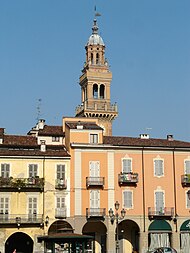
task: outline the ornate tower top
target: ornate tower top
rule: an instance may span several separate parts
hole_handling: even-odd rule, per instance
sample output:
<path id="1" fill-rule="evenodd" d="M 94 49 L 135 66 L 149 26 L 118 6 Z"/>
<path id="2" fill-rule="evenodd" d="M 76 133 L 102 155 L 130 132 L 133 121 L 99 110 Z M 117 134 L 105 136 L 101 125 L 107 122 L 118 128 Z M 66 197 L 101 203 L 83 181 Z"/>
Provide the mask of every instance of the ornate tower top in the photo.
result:
<path id="1" fill-rule="evenodd" d="M 95 18 L 93 22 L 92 33 L 89 38 L 85 47 L 86 53 L 86 61 L 83 68 L 79 83 L 81 87 L 81 105 L 76 108 L 76 117 L 81 117 L 94 118 L 98 119 L 99 124 L 104 130 L 104 135 L 112 135 L 112 122 L 118 114 L 116 104 L 112 105 L 110 101 L 110 86 L 112 78 L 111 70 L 110 72 L 108 63 L 105 57 L 105 45 L 102 38 L 98 33 L 98 28 L 97 21 Z"/>

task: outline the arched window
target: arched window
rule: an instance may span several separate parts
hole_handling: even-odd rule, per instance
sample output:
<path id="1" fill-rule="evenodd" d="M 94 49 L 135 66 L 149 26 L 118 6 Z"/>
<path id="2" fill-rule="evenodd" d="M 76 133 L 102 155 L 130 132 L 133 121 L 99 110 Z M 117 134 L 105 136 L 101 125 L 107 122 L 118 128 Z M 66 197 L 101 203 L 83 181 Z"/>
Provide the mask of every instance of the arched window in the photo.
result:
<path id="1" fill-rule="evenodd" d="M 93 65 L 93 53 L 91 53 L 91 62 Z"/>
<path id="2" fill-rule="evenodd" d="M 105 98 L 105 87 L 102 83 L 100 86 L 100 98 L 103 99 Z"/>
<path id="3" fill-rule="evenodd" d="M 96 56 L 96 64 L 99 64 L 99 53 L 97 53 Z"/>
<path id="4" fill-rule="evenodd" d="M 93 86 L 93 98 L 98 98 L 98 86 L 99 85 L 95 84 Z"/>

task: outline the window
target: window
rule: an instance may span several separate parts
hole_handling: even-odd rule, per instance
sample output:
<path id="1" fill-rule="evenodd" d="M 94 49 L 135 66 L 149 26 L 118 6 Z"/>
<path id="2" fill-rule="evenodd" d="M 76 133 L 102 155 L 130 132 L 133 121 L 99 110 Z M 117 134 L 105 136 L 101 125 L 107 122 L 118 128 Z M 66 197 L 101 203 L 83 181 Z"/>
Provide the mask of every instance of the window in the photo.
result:
<path id="1" fill-rule="evenodd" d="M 97 142 L 98 144 L 98 134 L 90 134 L 90 143 L 96 144 Z"/>
<path id="2" fill-rule="evenodd" d="M 58 209 L 63 208 L 65 207 L 65 197 L 57 197 L 56 200 L 56 208 L 60 208 Z"/>
<path id="3" fill-rule="evenodd" d="M 123 192 L 123 198 L 124 208 L 128 209 L 132 209 L 133 207 L 133 195 L 132 191 L 128 190 L 127 190 Z"/>
<path id="4" fill-rule="evenodd" d="M 185 160 L 184 166 L 185 168 L 184 167 L 185 173 L 186 174 L 190 174 L 190 160 Z"/>
<path id="5" fill-rule="evenodd" d="M 154 175 L 158 177 L 165 175 L 164 174 L 164 164 L 163 160 L 159 159 L 155 159 L 154 162 Z"/>
<path id="6" fill-rule="evenodd" d="M 122 158 L 122 172 L 125 173 L 131 173 L 132 171 L 132 159 L 128 158 L 124 158 L 123 160 Z"/>
<path id="7" fill-rule="evenodd" d="M 35 177 L 34 178 L 38 176 L 38 165 L 36 164 L 29 164 L 29 178 Z"/>
<path id="8" fill-rule="evenodd" d="M 37 197 L 29 197 L 28 200 L 28 210 L 29 220 L 33 220 L 37 218 L 36 215 L 37 217 Z"/>
<path id="9" fill-rule="evenodd" d="M 100 98 L 103 99 L 104 99 L 105 95 L 105 87 L 102 83 L 100 86 Z"/>
<path id="10" fill-rule="evenodd" d="M 100 171 L 100 162 L 98 161 L 90 161 L 90 177 L 95 177 L 93 178 L 98 177 L 99 177 Z"/>
<path id="11" fill-rule="evenodd" d="M 59 142 L 60 141 L 60 137 L 58 136 L 53 136 L 52 138 L 52 142 Z"/>
<path id="12" fill-rule="evenodd" d="M 6 178 L 10 177 L 10 164 L 8 164 L 4 163 L 6 164 L 1 164 L 1 177 Z"/>
<path id="13" fill-rule="evenodd" d="M 58 164 L 57 167 L 57 176 L 56 174 L 57 178 L 57 179 L 61 179 L 65 180 L 65 165 L 61 164 Z"/>
<path id="14" fill-rule="evenodd" d="M 99 85 L 95 84 L 93 86 L 93 98 L 97 99 L 98 97 L 98 86 Z"/>
<path id="15" fill-rule="evenodd" d="M 188 208 L 189 210 L 190 206 L 190 201 L 188 195 L 188 190 L 186 193 L 186 208 Z"/>
<path id="16" fill-rule="evenodd" d="M 4 215 L 8 215 L 9 207 L 9 198 L 7 197 L 1 197 L 0 200 L 0 214 Z"/>
<path id="17" fill-rule="evenodd" d="M 164 205 L 165 207 L 164 202 L 164 192 L 162 191 L 155 191 L 155 205 L 156 213 L 159 214 L 163 214 L 164 212 Z"/>
<path id="18" fill-rule="evenodd" d="M 92 209 L 101 207 L 100 206 L 100 191 L 98 190 L 91 190 L 90 193 L 90 208 Z"/>

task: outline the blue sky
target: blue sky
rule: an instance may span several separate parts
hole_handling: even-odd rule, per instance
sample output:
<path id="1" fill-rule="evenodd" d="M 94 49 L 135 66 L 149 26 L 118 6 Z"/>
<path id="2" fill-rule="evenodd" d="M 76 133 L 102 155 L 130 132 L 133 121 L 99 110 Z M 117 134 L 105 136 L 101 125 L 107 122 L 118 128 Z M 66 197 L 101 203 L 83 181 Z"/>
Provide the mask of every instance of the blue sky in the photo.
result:
<path id="1" fill-rule="evenodd" d="M 84 47 L 91 33 L 94 15 L 94 5 L 101 14 L 98 18 L 99 31 L 106 45 L 106 53 L 113 76 L 111 92 L 112 103 L 118 102 L 119 114 L 113 125 L 113 134 L 120 136 L 132 136 L 137 137 L 141 133 L 149 133 L 152 138 L 166 138 L 166 134 L 173 134 L 175 139 L 190 141 L 190 107 L 189 103 L 190 81 L 190 0 L 184 0 L 58 0 L 5 0 L 0 0 L 0 89 L 1 93 L 0 106 L 0 127 L 5 127 L 8 134 L 25 134 L 35 125 L 38 114 L 38 99 L 42 99 L 40 107 L 40 118 L 44 118 L 47 124 L 54 125 L 61 125 L 63 116 L 75 116 L 75 107 L 81 103 L 80 87 L 78 83 L 85 57 L 85 51 Z"/>

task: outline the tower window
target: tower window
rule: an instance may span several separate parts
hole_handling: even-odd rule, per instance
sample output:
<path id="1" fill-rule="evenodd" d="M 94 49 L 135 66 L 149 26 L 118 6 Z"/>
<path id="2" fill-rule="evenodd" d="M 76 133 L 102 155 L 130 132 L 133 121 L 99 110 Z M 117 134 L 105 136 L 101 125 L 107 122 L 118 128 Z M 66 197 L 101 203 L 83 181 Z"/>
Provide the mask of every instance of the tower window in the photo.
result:
<path id="1" fill-rule="evenodd" d="M 93 53 L 91 53 L 91 62 L 93 65 Z"/>
<path id="2" fill-rule="evenodd" d="M 99 64 L 99 53 L 97 53 L 96 56 L 96 64 Z"/>
<path id="3" fill-rule="evenodd" d="M 99 85 L 95 84 L 93 86 L 93 98 L 98 98 L 98 86 Z"/>
<path id="4" fill-rule="evenodd" d="M 103 99 L 105 98 L 105 87 L 102 83 L 100 86 L 100 98 Z"/>

